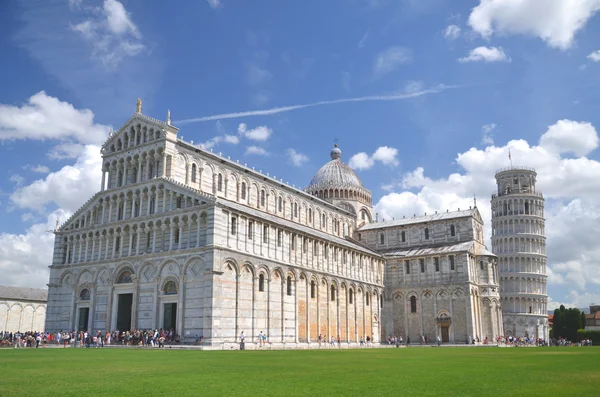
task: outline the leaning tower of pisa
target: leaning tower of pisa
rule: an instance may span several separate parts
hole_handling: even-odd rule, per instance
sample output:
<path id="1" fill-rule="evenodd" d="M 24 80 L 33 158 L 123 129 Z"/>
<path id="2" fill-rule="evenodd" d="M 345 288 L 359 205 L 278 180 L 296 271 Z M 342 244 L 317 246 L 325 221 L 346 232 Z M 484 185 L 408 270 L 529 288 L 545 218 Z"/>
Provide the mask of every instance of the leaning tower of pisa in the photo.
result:
<path id="1" fill-rule="evenodd" d="M 505 336 L 527 336 L 548 340 L 546 249 L 545 237 L 544 196 L 536 190 L 536 172 L 531 167 L 510 167 L 496 172 L 497 191 L 491 198 L 492 214 L 492 248 L 498 259 L 504 328 Z"/>

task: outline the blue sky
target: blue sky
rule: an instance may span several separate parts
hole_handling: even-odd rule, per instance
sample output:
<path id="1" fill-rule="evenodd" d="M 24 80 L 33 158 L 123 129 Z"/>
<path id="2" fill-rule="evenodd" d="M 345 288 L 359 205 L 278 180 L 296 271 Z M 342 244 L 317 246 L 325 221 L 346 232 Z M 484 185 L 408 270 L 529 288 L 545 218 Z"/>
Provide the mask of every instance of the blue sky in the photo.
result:
<path id="1" fill-rule="evenodd" d="M 344 156 L 372 192 L 381 218 L 467 207 L 475 194 L 489 230 L 489 198 L 494 189 L 494 170 L 508 165 L 509 146 L 515 163 L 535 167 L 540 174 L 538 188 L 546 194 L 550 294 L 553 301 L 581 306 L 600 300 L 600 278 L 597 270 L 600 206 L 598 147 L 600 54 L 599 0 L 588 0 L 569 5 L 562 0 L 466 1 L 420 0 L 268 1 L 196 0 L 172 2 L 67 0 L 11 1 L 0 4 L 0 50 L 5 61 L 0 64 L 0 269 L 14 285 L 44 286 L 51 257 L 52 228 L 58 216 L 64 220 L 93 194 L 99 186 L 99 147 L 110 128 L 117 129 L 134 111 L 137 97 L 143 99 L 143 113 L 164 120 L 168 109 L 185 140 L 200 143 L 299 186 L 305 186 L 327 158 L 334 139 L 338 139 Z M 286 111 L 277 108 L 307 104 L 312 106 Z"/>

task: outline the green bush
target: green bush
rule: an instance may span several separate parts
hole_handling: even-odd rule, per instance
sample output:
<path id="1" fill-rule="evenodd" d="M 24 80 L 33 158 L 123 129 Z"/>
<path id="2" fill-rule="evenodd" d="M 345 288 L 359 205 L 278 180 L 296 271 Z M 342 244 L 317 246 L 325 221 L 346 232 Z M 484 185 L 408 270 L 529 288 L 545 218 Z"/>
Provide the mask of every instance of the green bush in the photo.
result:
<path id="1" fill-rule="evenodd" d="M 579 340 L 588 339 L 592 340 L 593 343 L 594 341 L 596 345 L 600 344 L 600 331 L 596 331 L 581 329 L 577 330 L 577 335 Z"/>

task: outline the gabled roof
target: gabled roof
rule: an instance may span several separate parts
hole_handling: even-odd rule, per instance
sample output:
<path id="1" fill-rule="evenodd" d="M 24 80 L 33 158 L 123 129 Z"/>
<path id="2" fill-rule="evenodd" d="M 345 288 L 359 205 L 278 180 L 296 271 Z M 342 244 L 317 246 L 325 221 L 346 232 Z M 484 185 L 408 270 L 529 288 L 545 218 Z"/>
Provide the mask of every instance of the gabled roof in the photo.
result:
<path id="1" fill-rule="evenodd" d="M 179 130 L 177 128 L 163 121 L 144 115 L 140 113 L 134 113 L 122 126 L 111 134 L 102 145 L 103 147 L 120 135 L 123 130 L 127 129 L 128 126 L 136 121 L 142 121 L 146 123 L 152 124 L 161 129 L 167 128 L 174 129 L 175 131 Z"/>
<path id="2" fill-rule="evenodd" d="M 435 214 L 398 219 L 379 222 L 370 223 L 363 226 L 358 230 L 363 231 L 391 227 L 412 225 L 415 224 L 432 222 L 445 220 L 469 217 L 474 217 L 480 221 L 481 221 L 481 217 L 477 208 L 476 207 L 471 209 L 452 212 L 439 213 Z"/>
<path id="3" fill-rule="evenodd" d="M 312 235 L 324 240 L 328 240 L 332 243 L 343 246 L 374 256 L 381 257 L 381 254 L 378 253 L 355 243 L 350 240 L 326 233 L 321 231 L 283 218 L 236 203 L 235 202 L 219 198 L 217 200 L 217 204 L 233 209 L 238 212 L 264 219 L 272 223 L 280 225 L 284 228 L 297 230 L 308 235 Z"/>
<path id="4" fill-rule="evenodd" d="M 48 290 L 44 289 L 34 288 L 19 287 L 13 286 L 0 286 L 0 299 L 12 300 L 19 301 L 42 301 L 46 302 L 48 298 Z"/>
<path id="5" fill-rule="evenodd" d="M 192 195 L 202 200 L 214 202 L 215 198 L 213 195 L 206 193 L 179 182 L 167 177 L 160 177 L 147 180 L 134 184 L 132 184 L 117 188 L 108 190 L 100 191 L 95 194 L 89 199 L 56 230 L 60 232 L 69 230 L 67 228 L 72 221 L 80 216 L 96 199 L 109 195 L 115 194 L 122 191 L 126 191 L 130 189 L 134 189 L 141 188 L 147 184 L 161 183 L 187 191 Z"/>
<path id="6" fill-rule="evenodd" d="M 385 257 L 407 257 L 431 255 L 440 255 L 461 252 L 472 252 L 479 256 L 491 256 L 496 257 L 496 255 L 487 250 L 484 246 L 478 245 L 473 241 L 469 241 L 455 244 L 447 244 L 436 246 L 413 247 L 400 250 L 393 250 L 381 253 Z"/>

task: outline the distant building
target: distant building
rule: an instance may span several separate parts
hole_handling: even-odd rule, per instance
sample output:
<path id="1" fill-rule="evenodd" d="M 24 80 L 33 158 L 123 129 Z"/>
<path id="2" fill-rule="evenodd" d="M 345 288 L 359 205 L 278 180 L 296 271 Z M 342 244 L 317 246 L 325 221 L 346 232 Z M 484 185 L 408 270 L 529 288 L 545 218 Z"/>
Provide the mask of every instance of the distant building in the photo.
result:
<path id="1" fill-rule="evenodd" d="M 484 246 L 483 222 L 477 207 L 470 209 L 366 224 L 357 231 L 357 239 L 368 247 L 382 254 L 386 261 L 386 269 L 384 277 L 385 291 L 388 303 L 383 308 L 383 335 L 400 335 L 411 338 L 411 343 L 419 343 L 421 335 L 435 341 L 438 335 L 443 342 L 463 342 L 469 338 L 492 341 L 503 333 L 498 277 L 497 257 Z"/>
<path id="2" fill-rule="evenodd" d="M 0 331 L 10 332 L 23 331 L 43 331 L 46 317 L 46 308 L 48 292 L 46 289 L 28 288 L 9 286 L 0 286 Z"/>
<path id="3" fill-rule="evenodd" d="M 600 305 L 590 305 L 590 314 L 586 314 L 586 320 L 585 329 L 591 331 L 600 331 Z"/>

